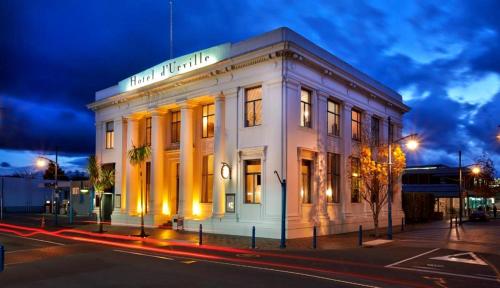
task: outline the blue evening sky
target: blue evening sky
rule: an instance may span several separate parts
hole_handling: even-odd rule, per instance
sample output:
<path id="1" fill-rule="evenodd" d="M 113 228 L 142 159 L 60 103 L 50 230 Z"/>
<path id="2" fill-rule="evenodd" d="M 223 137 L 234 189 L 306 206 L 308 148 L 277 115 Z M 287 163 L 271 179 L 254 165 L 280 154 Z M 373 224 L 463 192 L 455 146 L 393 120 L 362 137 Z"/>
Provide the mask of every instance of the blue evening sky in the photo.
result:
<path id="1" fill-rule="evenodd" d="M 500 120 L 500 2 L 496 1 L 280 1 L 235 1 L 231 0 L 205 1 L 178 0 L 174 2 L 174 57 L 225 42 L 235 42 L 283 26 L 287 26 L 402 94 L 405 101 L 412 109 L 405 117 L 405 132 L 420 132 L 423 136 L 422 149 L 409 157 L 409 164 L 440 164 L 457 165 L 457 150 L 463 150 L 466 165 L 485 152 L 496 162 L 497 174 L 500 169 L 500 144 L 495 140 Z M 0 121 L 0 174 L 8 174 L 19 169 L 33 169 L 34 158 L 41 153 L 52 157 L 54 148 L 59 145 L 63 169 L 83 169 L 86 156 L 94 150 L 95 135 L 93 114 L 84 106 L 93 101 L 95 91 L 111 86 L 130 75 L 168 59 L 169 21 L 168 0 L 51 0 L 1 0 L 0 5 L 0 106 L 4 114 Z"/>

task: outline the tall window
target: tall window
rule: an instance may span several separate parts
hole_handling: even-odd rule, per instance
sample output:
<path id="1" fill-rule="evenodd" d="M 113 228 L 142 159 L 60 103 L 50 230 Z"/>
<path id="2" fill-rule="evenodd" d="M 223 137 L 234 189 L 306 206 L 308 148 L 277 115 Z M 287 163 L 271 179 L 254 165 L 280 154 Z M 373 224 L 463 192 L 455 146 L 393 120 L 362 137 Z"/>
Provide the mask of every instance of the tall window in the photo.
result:
<path id="1" fill-rule="evenodd" d="M 301 113 L 300 115 L 301 119 L 300 119 L 302 128 L 303 127 L 312 127 L 312 123 L 311 119 L 312 119 L 311 98 L 311 93 L 309 90 L 301 89 Z"/>
<path id="2" fill-rule="evenodd" d="M 245 203 L 257 204 L 261 202 L 261 160 L 246 160 L 245 163 Z"/>
<path id="3" fill-rule="evenodd" d="M 355 157 L 351 158 L 351 202 L 354 203 L 359 203 L 360 201 L 361 176 L 360 173 L 361 173 L 360 160 L 359 158 L 353 158 Z"/>
<path id="4" fill-rule="evenodd" d="M 301 181 L 302 179 L 301 188 L 302 203 L 310 203 L 312 202 L 311 195 L 311 167 L 312 161 L 310 160 L 302 160 L 301 165 Z"/>
<path id="5" fill-rule="evenodd" d="M 209 104 L 207 105 L 203 105 L 202 108 L 202 138 L 209 138 L 214 136 L 215 111 L 215 109 L 214 104 Z"/>
<path id="6" fill-rule="evenodd" d="M 358 111 L 353 109 L 351 113 L 351 123 L 352 139 L 358 141 L 362 140 L 361 139 L 361 112 Z"/>
<path id="7" fill-rule="evenodd" d="M 181 115 L 180 111 L 174 111 L 176 112 L 172 112 L 171 125 L 171 143 L 180 143 L 180 139 L 181 119 Z"/>
<path id="8" fill-rule="evenodd" d="M 395 139 L 395 125 L 393 124 L 391 124 L 389 128 L 389 138 L 392 143 Z"/>
<path id="9" fill-rule="evenodd" d="M 145 185 L 145 191 L 146 189 L 144 204 L 144 213 L 147 214 L 148 212 L 148 202 L 150 198 L 151 184 L 151 162 L 146 162 L 146 175 L 145 180 L 146 178 Z"/>
<path id="10" fill-rule="evenodd" d="M 108 122 L 106 122 L 106 139 L 105 148 L 108 149 L 113 149 L 114 147 L 114 122 L 112 121 Z"/>
<path id="11" fill-rule="evenodd" d="M 340 105 L 334 101 L 328 100 L 328 114 L 327 118 L 328 126 L 328 135 L 335 136 L 339 136 L 340 134 Z"/>
<path id="12" fill-rule="evenodd" d="M 204 203 L 212 203 L 213 187 L 214 164 L 214 158 L 213 154 L 209 154 L 211 155 L 207 155 L 203 156 L 202 177 L 202 193 L 201 202 Z"/>
<path id="13" fill-rule="evenodd" d="M 151 133 L 152 123 L 152 119 L 153 118 L 149 117 L 145 119 L 146 121 L 146 144 L 147 146 L 151 146 Z"/>
<path id="14" fill-rule="evenodd" d="M 262 88 L 260 85 L 259 87 L 249 88 L 245 90 L 245 127 L 257 126 L 262 124 Z"/>
<path id="15" fill-rule="evenodd" d="M 380 143 L 380 122 L 379 118 L 375 117 L 372 117 L 371 122 L 371 136 L 373 140 L 373 144 L 377 147 Z"/>
<path id="16" fill-rule="evenodd" d="M 336 203 L 340 202 L 340 155 L 333 153 L 328 153 L 327 166 L 328 183 L 327 198 L 327 202 L 332 202 Z"/>

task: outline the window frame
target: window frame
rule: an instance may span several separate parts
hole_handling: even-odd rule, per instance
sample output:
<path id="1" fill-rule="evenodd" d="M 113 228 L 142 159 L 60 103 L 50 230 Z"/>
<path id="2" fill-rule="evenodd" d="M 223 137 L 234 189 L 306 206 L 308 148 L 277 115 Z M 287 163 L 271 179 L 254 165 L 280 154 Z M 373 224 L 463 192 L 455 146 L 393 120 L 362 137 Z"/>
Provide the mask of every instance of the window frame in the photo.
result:
<path id="1" fill-rule="evenodd" d="M 301 87 L 300 92 L 300 126 L 303 127 L 308 128 L 312 128 L 312 119 L 313 115 L 312 110 L 312 90 L 307 89 L 303 87 Z M 302 99 L 302 93 L 303 91 L 308 93 L 308 102 L 304 102 Z M 308 113 L 308 116 L 306 120 L 306 117 L 306 109 Z M 308 122 L 305 121 L 307 120 Z"/>
<path id="2" fill-rule="evenodd" d="M 353 108 L 351 111 L 351 139 L 355 141 L 361 141 L 361 140 L 362 134 L 361 136 L 362 130 L 362 113 L 360 110 Z M 354 116 L 354 113 L 357 113 L 359 116 L 359 120 L 355 120 L 353 116 Z M 355 123 L 356 130 L 357 134 L 355 134 L 355 132 L 353 128 L 353 124 Z M 357 135 L 357 137 L 354 136 Z"/>
<path id="3" fill-rule="evenodd" d="M 330 196 L 327 195 L 327 203 L 340 203 L 340 194 L 341 196 L 340 189 L 340 154 L 328 152 L 327 155 L 327 173 L 328 189 L 331 189 L 332 195 Z"/>
<path id="4" fill-rule="evenodd" d="M 361 203 L 361 175 L 360 177 L 361 169 L 361 163 L 360 158 L 356 157 L 351 157 L 351 176 L 350 174 L 351 182 L 351 203 Z M 353 175 L 357 172 L 357 176 Z M 357 168 L 356 170 L 354 169 Z"/>
<path id="5" fill-rule="evenodd" d="M 170 140 L 171 144 L 180 144 L 180 139 L 181 119 L 181 114 L 180 110 L 176 110 L 178 111 L 172 111 L 171 113 L 170 126 Z M 174 122 L 174 116 L 176 116 L 176 120 Z M 175 134 L 175 139 L 174 137 Z"/>
<path id="6" fill-rule="evenodd" d="M 210 103 L 208 104 L 202 105 L 202 123 L 201 121 L 202 127 L 202 138 L 213 138 L 215 134 L 215 105 L 214 103 Z M 212 120 L 212 129 L 209 128 L 210 120 L 211 118 Z M 211 115 L 210 112 L 210 108 L 213 107 L 213 111 L 214 111 Z M 204 123 L 204 122 L 205 120 L 207 124 L 205 128 Z"/>
<path id="7" fill-rule="evenodd" d="M 262 107 L 263 90 L 261 85 L 257 86 L 256 86 L 245 88 L 244 91 L 244 112 L 245 110 L 244 119 L 244 127 L 253 127 L 262 125 L 262 109 L 261 107 L 260 116 L 261 121 L 258 124 L 256 120 L 258 118 L 256 117 L 257 113 L 256 110 L 257 102 L 260 102 Z M 260 91 L 260 99 L 248 100 L 248 91 L 253 90 L 255 89 L 259 89 Z M 254 117 L 253 118 L 253 123 L 250 123 L 248 116 L 248 108 L 251 104 Z"/>
<path id="8" fill-rule="evenodd" d="M 380 141 L 380 126 L 381 120 L 380 118 L 376 116 L 372 116 L 371 119 L 371 138 L 373 139 L 373 143 L 375 146 L 379 146 L 381 142 Z M 373 125 L 376 121 L 377 125 Z M 374 129 L 375 128 L 377 129 Z M 377 131 L 374 131 L 375 130 Z"/>
<path id="9" fill-rule="evenodd" d="M 327 123 L 328 127 L 327 132 L 329 136 L 340 136 L 340 126 L 341 126 L 340 122 L 341 106 L 339 102 L 331 99 L 328 99 L 327 104 Z M 335 130 L 331 127 L 329 121 L 330 117 L 328 116 L 333 115 L 334 126 L 336 123 L 337 125 L 337 129 Z M 337 114 L 334 107 L 334 111 L 330 111 L 330 103 L 333 103 L 337 109 Z"/>
<path id="10" fill-rule="evenodd" d="M 106 130 L 105 135 L 105 149 L 114 149 L 114 121 L 107 121 L 106 123 L 105 121 L 105 126 Z M 112 126 L 111 128 L 110 130 L 110 126 Z"/>
<path id="11" fill-rule="evenodd" d="M 244 185 L 243 189 L 244 193 L 244 204 L 260 204 L 262 203 L 263 189 L 262 190 L 263 184 L 262 173 L 263 169 L 262 165 L 263 161 L 261 159 L 257 158 L 258 159 L 248 159 L 244 160 L 244 172 L 243 170 L 244 176 Z M 248 201 L 248 200 L 247 196 L 249 192 L 247 189 L 248 188 L 247 183 L 247 179 L 249 175 L 252 175 L 252 181 L 254 181 L 253 186 L 255 191 L 251 191 L 252 195 L 252 201 Z M 248 172 L 248 164 L 254 162 L 258 162 L 260 167 L 260 172 Z M 256 189 L 257 185 L 261 187 L 260 192 L 260 200 L 258 203 L 256 200 Z M 260 181 L 260 185 L 258 185 L 259 183 Z M 252 164 L 255 165 L 257 164 Z"/>
<path id="12" fill-rule="evenodd" d="M 200 198 L 200 203 L 213 203 L 213 189 L 214 177 L 215 171 L 214 154 L 206 154 L 208 155 L 203 155 L 202 162 L 202 193 Z M 212 174 L 209 173 L 210 169 L 209 170 L 210 160 L 209 162 L 210 156 L 212 159 Z M 212 185 L 209 185 L 210 182 L 209 179 L 211 176 L 212 182 L 211 180 Z"/>
<path id="13" fill-rule="evenodd" d="M 300 172 L 301 182 L 301 203 L 304 204 L 312 204 L 312 178 L 313 160 L 307 159 L 301 159 Z M 307 161 L 307 165 L 308 169 L 307 174 L 304 174 L 303 169 L 304 165 Z M 306 182 L 307 188 L 307 194 L 304 190 L 304 178 L 308 179 L 307 180 Z M 302 192 L 303 190 L 304 192 L 303 194 Z"/>

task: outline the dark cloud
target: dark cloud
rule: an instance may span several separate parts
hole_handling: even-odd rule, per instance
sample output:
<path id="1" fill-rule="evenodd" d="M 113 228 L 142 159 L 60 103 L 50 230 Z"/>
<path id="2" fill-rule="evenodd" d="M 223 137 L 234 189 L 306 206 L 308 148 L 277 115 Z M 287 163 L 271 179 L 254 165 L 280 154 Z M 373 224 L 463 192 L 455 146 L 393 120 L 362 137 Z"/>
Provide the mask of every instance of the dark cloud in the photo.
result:
<path id="1" fill-rule="evenodd" d="M 4 168 L 8 168 L 12 166 L 7 162 L 1 162 L 0 165 L 0 167 Z"/>
<path id="2" fill-rule="evenodd" d="M 470 79 L 479 79 L 487 73 L 500 73 L 500 22 L 498 1 L 457 1 L 442 3 L 430 1 L 386 3 L 382 1 L 213 1 L 175 0 L 174 17 L 174 55 L 179 55 L 225 42 L 236 42 L 281 26 L 290 27 L 379 81 L 399 91 L 412 87 L 417 98 L 406 103 L 413 109 L 405 117 L 405 125 L 408 132 L 419 131 L 425 138 L 427 157 L 413 159 L 412 161 L 453 162 L 458 148 L 470 155 L 483 153 L 479 149 L 498 155 L 499 143 L 491 141 L 496 125 L 500 124 L 499 95 L 485 105 L 460 103 L 447 97 L 447 89 L 451 86 L 466 82 Z M 92 113 L 84 106 L 93 101 L 95 91 L 111 86 L 130 75 L 165 60 L 168 56 L 169 34 L 168 1 L 143 0 L 79 1 L 39 1 L 19 0 L 0 2 L 0 80 L 0 105 L 4 113 L 0 141 L 0 149 L 22 149 L 39 150 L 54 149 L 57 145 L 64 154 L 81 156 L 94 151 L 95 126 Z M 75 166 L 84 165 L 84 158 L 75 158 Z M 456 45 L 456 51 L 449 48 Z"/>

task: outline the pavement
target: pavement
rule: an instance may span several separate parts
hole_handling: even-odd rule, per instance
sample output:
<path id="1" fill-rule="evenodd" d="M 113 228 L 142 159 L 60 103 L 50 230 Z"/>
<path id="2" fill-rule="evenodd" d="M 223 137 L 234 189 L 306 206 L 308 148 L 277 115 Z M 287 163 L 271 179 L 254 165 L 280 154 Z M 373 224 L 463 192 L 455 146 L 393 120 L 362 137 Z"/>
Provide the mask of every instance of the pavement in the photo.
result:
<path id="1" fill-rule="evenodd" d="M 53 227 L 49 216 L 43 229 L 39 229 L 40 215 L 8 215 L 7 219 L 0 223 L 0 241 L 6 248 L 5 271 L 0 273 L 0 287 L 52 287 L 59 284 L 68 287 L 231 287 L 303 287 L 308 286 L 329 287 L 467 287 L 471 285 L 489 287 L 500 287 L 498 268 L 500 264 L 499 244 L 500 220 L 494 220 L 484 223 L 465 223 L 450 230 L 449 223 L 437 222 L 407 226 L 403 232 L 398 227 L 393 241 L 380 241 L 370 236 L 370 231 L 364 232 L 365 247 L 358 247 L 356 233 L 318 237 L 318 249 L 312 249 L 311 238 L 288 240 L 286 250 L 278 250 L 279 242 L 272 239 L 257 238 L 257 250 L 249 249 L 250 237 L 242 237 L 204 234 L 202 247 L 198 245 L 198 234 L 194 233 L 164 229 L 146 229 L 151 236 L 144 239 L 128 235 L 139 233 L 138 228 L 105 226 L 106 234 L 91 233 L 97 230 L 97 225 L 91 219 L 81 218 L 75 219 L 76 224 L 68 225 L 66 219 L 61 217 L 59 222 L 63 226 Z M 365 245 L 370 242 L 378 245 Z"/>

